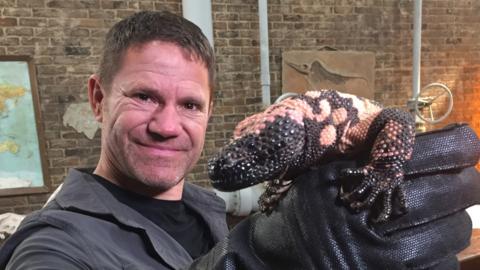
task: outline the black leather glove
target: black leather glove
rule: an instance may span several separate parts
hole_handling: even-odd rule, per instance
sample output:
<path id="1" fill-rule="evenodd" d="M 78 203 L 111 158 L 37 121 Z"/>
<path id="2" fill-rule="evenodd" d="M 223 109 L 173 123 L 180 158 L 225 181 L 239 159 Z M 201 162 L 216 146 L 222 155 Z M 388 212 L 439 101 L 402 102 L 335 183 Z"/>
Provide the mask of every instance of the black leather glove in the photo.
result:
<path id="1" fill-rule="evenodd" d="M 355 161 L 341 161 L 333 162 L 307 172 L 296 179 L 294 185 L 280 202 L 279 206 L 271 215 L 255 214 L 237 225 L 226 240 L 218 245 L 206 256 L 198 260 L 192 265 L 191 269 L 368 269 L 457 269 L 459 265 L 455 255 L 468 245 L 471 233 L 471 221 L 464 209 L 469 206 L 480 202 L 480 175 L 474 167 L 479 157 L 479 143 L 475 134 L 465 125 L 458 125 L 442 130 L 417 136 L 413 157 L 406 167 L 406 175 L 405 190 L 408 210 L 408 214 L 397 216 L 385 223 L 375 224 L 369 222 L 368 212 L 353 213 L 339 201 L 338 197 L 341 169 L 361 166 Z M 354 182 L 354 179 L 343 179 L 345 183 Z"/>

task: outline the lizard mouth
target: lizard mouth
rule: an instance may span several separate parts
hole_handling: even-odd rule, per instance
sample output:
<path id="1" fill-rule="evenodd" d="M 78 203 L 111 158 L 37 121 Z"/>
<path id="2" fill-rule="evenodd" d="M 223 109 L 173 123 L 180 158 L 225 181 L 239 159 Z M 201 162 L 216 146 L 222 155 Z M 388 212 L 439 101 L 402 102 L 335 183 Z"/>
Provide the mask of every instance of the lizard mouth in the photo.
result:
<path id="1" fill-rule="evenodd" d="M 272 180 L 279 176 L 283 170 L 279 165 L 274 165 L 274 161 L 242 158 L 234 161 L 223 158 L 215 158 L 210 161 L 208 167 L 209 175 L 213 187 L 225 191 L 232 191 L 254 185 L 264 181 Z"/>
<path id="2" fill-rule="evenodd" d="M 236 190 L 253 185 L 269 179 L 264 178 L 273 172 L 269 168 L 268 163 L 271 163 L 270 158 L 267 153 L 260 151 L 253 154 L 244 148 L 245 144 L 244 141 L 238 141 L 228 146 L 213 158 L 209 160 L 208 170 L 212 185 L 219 190 L 230 191 Z"/>
<path id="3" fill-rule="evenodd" d="M 271 180 L 279 175 L 282 170 L 280 162 L 278 149 L 265 142 L 262 136 L 257 136 L 250 134 L 238 140 L 235 140 L 214 157 L 209 160 L 208 169 L 210 179 L 213 186 L 218 189 L 228 191 L 236 190 L 257 184 L 261 182 Z M 287 146 L 282 142 L 279 147 Z"/>
<path id="4" fill-rule="evenodd" d="M 263 132 L 259 134 L 250 134 L 235 140 L 214 157 L 209 160 L 208 167 L 209 176 L 213 187 L 225 191 L 232 191 L 279 178 L 285 171 L 287 166 L 296 165 L 293 161 L 298 160 L 303 148 L 305 142 L 302 132 L 296 132 L 300 135 L 294 138 L 291 136 L 284 136 L 283 133 L 277 132 L 271 133 Z"/>
<path id="5" fill-rule="evenodd" d="M 303 149 L 306 142 L 304 125 L 287 117 L 276 116 L 272 122 L 266 121 L 264 127 L 257 132 L 253 133 L 247 133 L 242 136 L 235 139 L 222 150 L 216 156 L 209 160 L 208 169 L 212 185 L 219 190 L 230 191 L 236 190 L 257 184 L 266 181 L 277 179 L 282 176 L 287 167 L 295 168 L 300 166 L 299 162 L 304 153 Z"/>

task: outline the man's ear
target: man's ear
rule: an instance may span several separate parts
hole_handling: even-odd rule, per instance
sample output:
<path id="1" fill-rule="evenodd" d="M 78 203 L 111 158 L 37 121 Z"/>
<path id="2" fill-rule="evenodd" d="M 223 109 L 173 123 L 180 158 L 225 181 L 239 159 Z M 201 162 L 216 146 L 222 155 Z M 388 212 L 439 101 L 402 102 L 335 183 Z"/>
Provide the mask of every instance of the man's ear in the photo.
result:
<path id="1" fill-rule="evenodd" d="M 213 112 L 213 108 L 214 104 L 213 101 L 210 101 L 208 112 L 208 118 L 210 118 Z"/>
<path id="2" fill-rule="evenodd" d="M 105 94 L 102 90 L 102 88 L 100 84 L 100 80 L 97 74 L 92 74 L 88 80 L 88 92 L 89 102 L 93 112 L 97 121 L 98 122 L 102 122 L 103 114 L 102 107 L 103 109 L 104 94 Z"/>

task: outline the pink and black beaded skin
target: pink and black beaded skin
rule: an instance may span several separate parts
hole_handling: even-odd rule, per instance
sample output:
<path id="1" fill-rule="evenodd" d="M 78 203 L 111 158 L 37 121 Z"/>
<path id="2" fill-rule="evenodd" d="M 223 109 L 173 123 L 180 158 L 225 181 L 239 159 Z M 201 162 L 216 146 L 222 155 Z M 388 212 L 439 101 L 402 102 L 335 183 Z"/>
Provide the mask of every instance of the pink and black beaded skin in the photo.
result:
<path id="1" fill-rule="evenodd" d="M 352 95 L 332 90 L 319 90 L 288 98 L 268 107 L 265 111 L 251 116 L 240 122 L 235 129 L 233 140 L 209 161 L 209 174 L 213 186 L 222 190 L 234 190 L 250 186 L 268 180 L 267 190 L 260 198 L 261 210 L 268 213 L 272 211 L 282 194 L 287 190 L 294 176 L 309 168 L 326 162 L 329 157 L 367 150 L 370 154 L 368 163 L 364 167 L 348 169 L 343 172 L 345 176 L 362 176 L 362 182 L 351 192 L 343 192 L 339 197 L 352 208 L 358 210 L 371 207 L 378 199 L 383 206 L 375 221 L 384 221 L 391 217 L 393 197 L 396 196 L 401 208 L 405 209 L 405 197 L 402 185 L 404 176 L 403 168 L 407 160 L 411 157 L 415 137 L 414 122 L 410 114 L 402 110 L 393 108 L 384 108 L 376 102 Z"/>

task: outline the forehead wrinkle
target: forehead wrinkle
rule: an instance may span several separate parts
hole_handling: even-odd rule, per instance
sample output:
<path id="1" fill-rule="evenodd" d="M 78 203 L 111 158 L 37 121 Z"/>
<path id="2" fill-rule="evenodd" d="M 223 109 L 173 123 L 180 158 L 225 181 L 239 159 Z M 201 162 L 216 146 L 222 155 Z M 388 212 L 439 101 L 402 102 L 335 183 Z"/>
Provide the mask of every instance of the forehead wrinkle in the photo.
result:
<path id="1" fill-rule="evenodd" d="M 202 89 L 201 83 L 196 80 L 191 78 L 190 74 L 178 74 L 178 66 L 174 65 L 154 64 L 150 63 L 132 68 L 128 68 L 117 74 L 124 77 L 122 84 L 126 85 L 130 88 L 139 86 L 142 87 L 146 87 L 154 89 L 156 88 L 171 87 L 175 85 L 175 88 L 186 89 L 194 88 L 192 89 Z M 144 82 L 148 80 L 148 84 Z M 162 76 L 159 79 L 158 76 Z M 173 85 L 169 86 L 169 84 Z"/>
<path id="2" fill-rule="evenodd" d="M 116 86 L 120 93 L 126 95 L 131 92 L 136 91 L 141 91 L 153 96 L 159 96 L 174 95 L 178 97 L 183 97 L 187 96 L 196 99 L 200 102 L 207 102 L 208 97 L 208 93 L 206 91 L 202 91 L 202 87 L 197 82 L 189 80 L 183 80 L 174 82 L 174 83 L 163 80 L 149 80 L 147 84 L 145 80 L 141 80 L 135 77 L 133 80 L 127 80 Z"/>
<path id="3" fill-rule="evenodd" d="M 124 92 L 130 88 L 140 88 L 144 87 L 154 89 L 166 89 L 170 92 L 179 90 L 184 90 L 190 92 L 199 92 L 191 94 L 203 100 L 205 98 L 207 102 L 211 101 L 211 94 L 209 74 L 204 62 L 200 59 L 195 58 L 183 49 L 171 43 L 158 41 L 154 41 L 139 45 L 130 47 L 124 54 L 122 67 L 116 75 L 117 77 L 112 81 L 123 84 L 121 86 Z"/>
<path id="4" fill-rule="evenodd" d="M 136 63 L 141 65 L 152 66 L 151 70 L 155 70 L 160 67 L 161 68 L 172 68 L 173 74 L 175 74 L 179 64 L 185 65 L 185 61 L 188 65 L 194 63 L 198 64 L 206 68 L 206 64 L 200 58 L 196 57 L 190 52 L 174 43 L 170 42 L 160 41 L 155 40 L 150 42 L 140 44 L 136 44 L 127 49 L 124 56 L 124 60 L 129 58 L 133 58 Z M 179 50 L 181 57 L 169 57 L 168 61 L 163 58 L 155 58 L 157 59 L 139 57 L 147 50 L 147 47 L 156 46 L 160 45 L 168 47 L 172 50 Z M 161 50 L 168 51 L 164 48 L 160 49 L 157 46 L 156 50 Z M 170 74 L 166 72 L 162 73 Z"/>

